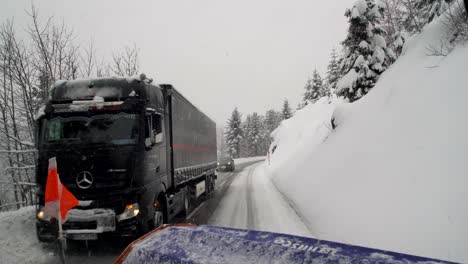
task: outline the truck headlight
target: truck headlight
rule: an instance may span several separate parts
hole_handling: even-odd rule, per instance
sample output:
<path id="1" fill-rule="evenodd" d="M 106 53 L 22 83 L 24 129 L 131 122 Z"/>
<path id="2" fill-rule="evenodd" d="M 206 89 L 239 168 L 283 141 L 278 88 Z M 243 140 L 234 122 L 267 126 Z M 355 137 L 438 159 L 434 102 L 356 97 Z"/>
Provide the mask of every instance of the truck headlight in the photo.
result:
<path id="1" fill-rule="evenodd" d="M 46 221 L 50 221 L 51 219 L 51 217 L 47 216 L 44 211 L 42 205 L 37 212 L 36 216 L 38 220 Z"/>
<path id="2" fill-rule="evenodd" d="M 37 214 L 37 218 L 41 220 L 43 220 L 44 216 L 44 212 L 43 211 L 39 211 Z"/>
<path id="3" fill-rule="evenodd" d="M 138 215 L 139 213 L 139 207 L 138 203 L 133 203 L 135 204 L 131 204 L 127 205 L 123 213 L 117 216 L 117 220 L 120 221 L 126 220 L 134 217 Z"/>

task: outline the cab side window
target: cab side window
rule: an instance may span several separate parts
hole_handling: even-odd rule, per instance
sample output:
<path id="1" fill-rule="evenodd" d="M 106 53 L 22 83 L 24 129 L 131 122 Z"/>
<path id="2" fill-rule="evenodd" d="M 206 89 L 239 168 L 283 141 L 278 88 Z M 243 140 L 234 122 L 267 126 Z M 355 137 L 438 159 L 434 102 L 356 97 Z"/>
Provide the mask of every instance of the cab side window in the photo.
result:
<path id="1" fill-rule="evenodd" d="M 164 141 L 163 132 L 163 127 L 161 115 L 154 113 L 152 114 L 147 116 L 147 119 L 145 123 L 145 146 L 150 147 L 158 143 L 160 143 Z"/>
<path id="2" fill-rule="evenodd" d="M 161 116 L 158 114 L 153 114 L 152 117 L 152 121 L 153 127 L 152 127 L 154 135 L 155 134 L 163 133 L 162 132 L 162 123 Z"/>
<path id="3" fill-rule="evenodd" d="M 163 128 L 161 115 L 157 114 L 153 114 L 152 117 L 152 128 L 154 140 L 154 143 L 159 143 L 163 142 L 164 138 L 163 137 Z"/>

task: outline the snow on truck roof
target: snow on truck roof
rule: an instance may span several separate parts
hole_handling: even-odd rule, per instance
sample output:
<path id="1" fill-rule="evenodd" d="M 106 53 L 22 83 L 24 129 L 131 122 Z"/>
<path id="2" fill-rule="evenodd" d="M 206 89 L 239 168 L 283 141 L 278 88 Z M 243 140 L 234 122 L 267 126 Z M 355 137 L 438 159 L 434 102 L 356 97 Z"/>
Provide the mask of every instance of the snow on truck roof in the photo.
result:
<path id="1" fill-rule="evenodd" d="M 110 78 L 83 79 L 66 81 L 64 80 L 57 81 L 51 90 L 51 99 L 55 101 L 65 100 L 86 99 L 97 97 L 108 98 L 118 98 L 131 97 L 136 87 L 142 86 L 145 83 L 139 78 L 121 78 L 114 77 Z"/>

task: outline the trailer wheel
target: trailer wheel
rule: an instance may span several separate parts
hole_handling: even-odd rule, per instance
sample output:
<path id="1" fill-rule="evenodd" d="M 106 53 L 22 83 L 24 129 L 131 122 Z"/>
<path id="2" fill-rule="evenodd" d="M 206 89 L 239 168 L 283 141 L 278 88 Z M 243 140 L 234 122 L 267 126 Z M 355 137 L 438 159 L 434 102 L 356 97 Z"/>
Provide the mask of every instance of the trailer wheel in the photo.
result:
<path id="1" fill-rule="evenodd" d="M 214 176 L 210 176 L 209 179 L 209 194 L 213 193 L 215 189 L 215 178 Z"/>

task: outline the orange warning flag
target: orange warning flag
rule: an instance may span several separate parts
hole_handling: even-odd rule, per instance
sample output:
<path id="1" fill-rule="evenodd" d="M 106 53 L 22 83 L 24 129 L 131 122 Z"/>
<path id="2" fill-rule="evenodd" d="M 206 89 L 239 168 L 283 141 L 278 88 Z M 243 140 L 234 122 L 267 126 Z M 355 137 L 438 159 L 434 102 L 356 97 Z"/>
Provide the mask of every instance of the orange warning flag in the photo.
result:
<path id="1" fill-rule="evenodd" d="M 62 185 L 59 176 L 57 172 L 57 167 L 56 158 L 54 157 L 49 159 L 48 173 L 45 192 L 45 200 L 44 213 L 49 216 L 58 219 L 58 213 L 60 209 L 60 212 L 62 221 L 65 222 L 68 211 L 79 204 L 79 202 L 76 198 L 66 187 Z"/>

